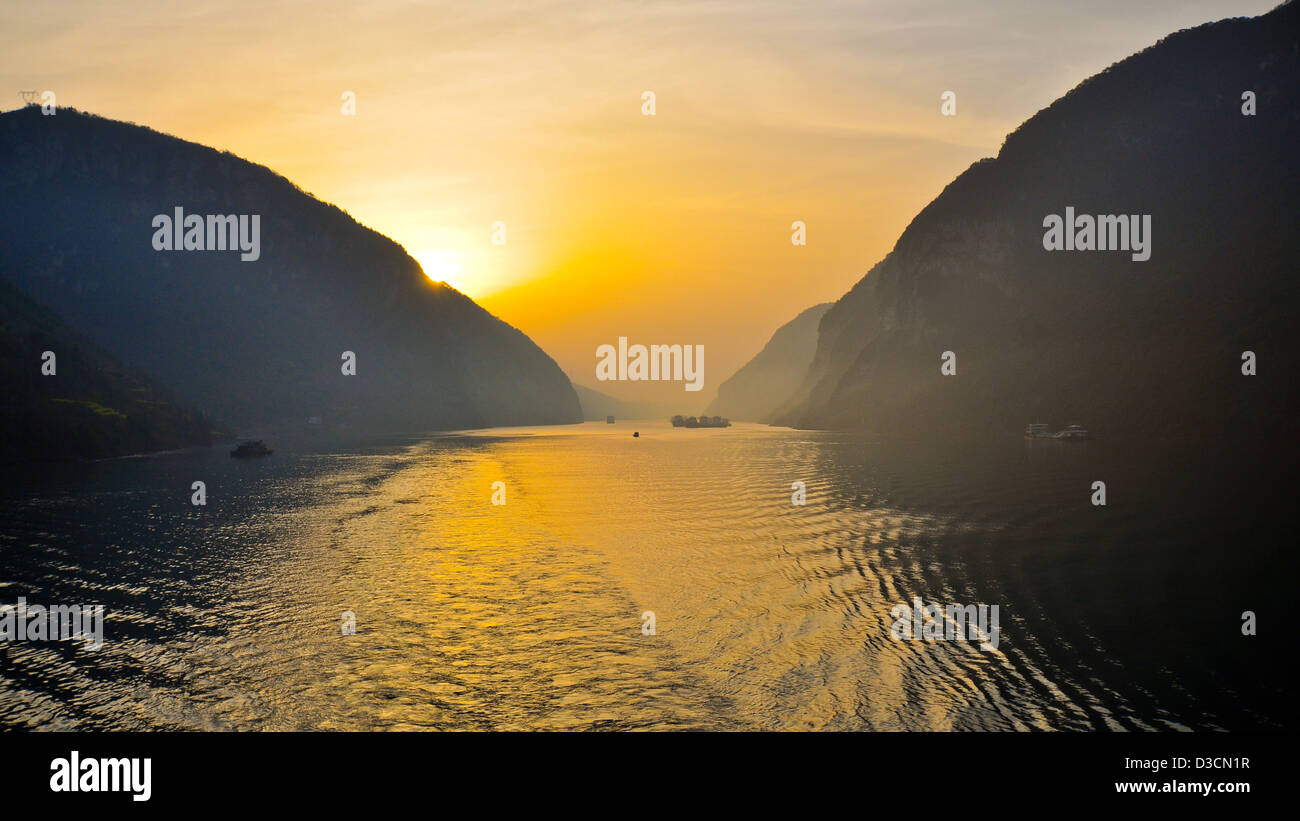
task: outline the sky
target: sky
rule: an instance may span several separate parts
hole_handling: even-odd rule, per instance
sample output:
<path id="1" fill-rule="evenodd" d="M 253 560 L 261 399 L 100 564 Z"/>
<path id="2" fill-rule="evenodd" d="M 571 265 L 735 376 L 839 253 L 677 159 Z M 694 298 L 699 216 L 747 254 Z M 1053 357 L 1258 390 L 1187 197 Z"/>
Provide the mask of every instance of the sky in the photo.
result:
<path id="1" fill-rule="evenodd" d="M 138 0 L 128 3 L 0 0 L 0 84 L 17 108 L 22 90 L 54 90 L 58 104 L 144 125 L 263 164 L 403 245 L 435 280 L 446 281 L 534 339 L 576 381 L 626 400 L 680 401 L 683 412 L 701 411 L 721 382 L 760 350 L 775 329 L 812 304 L 836 300 L 884 256 L 916 213 L 974 161 L 997 153 L 1006 134 L 1087 77 L 1176 30 L 1219 19 L 1265 13 L 1277 2 L 1183 0 L 803 2 L 681 0 L 622 2 L 441 2 Z M 690 394 L 680 383 L 596 382 L 596 348 L 621 338 L 630 343 L 704 345 L 704 389 Z M 941 114 L 943 92 L 956 94 L 956 116 Z M 805 224 L 806 245 L 790 242 L 795 221 Z M 355 114 L 343 113 L 347 93 L 354 95 Z"/>

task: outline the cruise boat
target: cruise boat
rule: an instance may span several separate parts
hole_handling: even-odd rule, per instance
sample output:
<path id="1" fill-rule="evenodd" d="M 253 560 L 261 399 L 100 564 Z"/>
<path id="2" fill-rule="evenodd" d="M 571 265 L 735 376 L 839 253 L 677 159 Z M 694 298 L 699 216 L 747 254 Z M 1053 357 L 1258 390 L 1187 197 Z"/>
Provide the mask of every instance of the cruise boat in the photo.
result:
<path id="1" fill-rule="evenodd" d="M 674 427 L 700 428 L 721 427 L 729 427 L 731 424 L 729 419 L 718 416 L 700 416 L 698 418 L 694 416 L 684 417 L 680 415 L 672 416 L 670 421 Z"/>
<path id="2" fill-rule="evenodd" d="M 1026 440 L 1038 439 L 1063 440 L 1088 440 L 1092 438 L 1090 432 L 1079 425 L 1073 423 L 1060 431 L 1052 432 L 1047 424 L 1034 423 L 1027 425 L 1024 436 Z"/>
<path id="3" fill-rule="evenodd" d="M 1077 424 L 1070 424 L 1063 430 L 1056 433 L 1053 438 L 1061 440 L 1084 440 L 1091 439 L 1091 433 Z"/>

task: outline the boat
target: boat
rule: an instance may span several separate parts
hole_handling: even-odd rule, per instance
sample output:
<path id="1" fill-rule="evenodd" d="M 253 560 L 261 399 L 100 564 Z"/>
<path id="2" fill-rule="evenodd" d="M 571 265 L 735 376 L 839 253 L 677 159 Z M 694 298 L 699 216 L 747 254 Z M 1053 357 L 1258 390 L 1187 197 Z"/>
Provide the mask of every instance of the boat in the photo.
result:
<path id="1" fill-rule="evenodd" d="M 272 449 L 268 448 L 262 440 L 247 440 L 239 443 L 229 454 L 235 458 L 250 458 L 269 455 L 273 453 Z"/>
<path id="2" fill-rule="evenodd" d="M 1060 440 L 1087 440 L 1092 438 L 1090 432 L 1076 424 L 1070 424 L 1065 429 L 1055 434 L 1053 438 Z"/>
<path id="3" fill-rule="evenodd" d="M 1075 441 L 1090 440 L 1092 437 L 1089 431 L 1076 424 L 1069 425 L 1063 430 L 1052 432 L 1046 424 L 1035 423 L 1027 425 L 1024 436 L 1026 440 L 1040 439 Z"/>
<path id="4" fill-rule="evenodd" d="M 699 428 L 717 428 L 728 427 L 732 424 L 729 419 L 718 416 L 701 416 L 697 418 L 694 416 L 684 417 L 680 415 L 674 415 L 670 421 L 674 427 Z"/>
<path id="5" fill-rule="evenodd" d="M 606 424 L 615 424 L 615 417 L 612 415 L 606 415 Z"/>

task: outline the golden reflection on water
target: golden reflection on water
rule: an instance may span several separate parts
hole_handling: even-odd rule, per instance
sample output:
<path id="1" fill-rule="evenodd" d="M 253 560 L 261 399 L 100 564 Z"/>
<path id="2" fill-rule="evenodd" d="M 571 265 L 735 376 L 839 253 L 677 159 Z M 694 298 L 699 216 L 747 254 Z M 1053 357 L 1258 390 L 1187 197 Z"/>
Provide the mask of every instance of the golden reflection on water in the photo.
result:
<path id="1" fill-rule="evenodd" d="M 50 579 L 73 585 L 67 595 L 109 599 L 105 648 L 93 657 L 45 644 L 6 647 L 9 671 L 0 681 L 0 726 L 229 729 L 765 729 L 902 730 L 1180 727 L 1174 719 L 1140 712 L 1076 656 L 1080 648 L 1105 657 L 1056 574 L 1026 575 L 1039 566 L 1054 567 L 1064 548 L 1039 534 L 1077 534 L 1076 473 L 1074 461 L 1050 471 L 998 450 L 958 459 L 939 448 L 922 464 L 908 448 L 886 451 L 851 436 L 740 425 L 722 431 L 643 423 L 487 431 L 427 438 L 363 451 L 299 455 L 247 466 L 210 455 L 104 466 L 80 489 L 10 504 L 8 544 L 26 544 L 20 587 L 35 596 Z M 901 642 L 890 639 L 891 608 L 918 595 L 928 602 L 1003 604 L 1002 641 L 996 653 L 981 651 L 975 642 Z M 210 477 L 213 510 L 166 509 L 156 501 L 196 473 Z M 1073 619 L 1077 644 L 1059 653 L 1062 614 Z M 807 506 L 791 504 L 793 481 L 807 482 Z M 357 635 L 340 635 L 345 611 L 356 614 Z M 656 633 L 642 635 L 643 612 L 654 612 Z M 505 483 L 506 505 L 492 505 L 495 482 Z"/>
<path id="2" fill-rule="evenodd" d="M 828 506 L 813 435 L 743 425 L 726 431 L 676 430 L 659 423 L 502 431 L 430 440 L 394 457 L 325 457 L 307 508 L 283 513 L 283 538 L 235 595 L 238 601 L 265 602 L 215 654 L 216 678 L 243 682 L 206 692 L 205 726 L 343 729 L 492 728 L 946 729 L 975 726 L 1047 726 L 1035 707 L 993 708 L 974 680 L 1005 660 L 962 643 L 926 652 L 888 639 L 889 608 L 912 595 L 923 570 L 889 555 L 897 534 L 954 525 L 889 509 Z M 790 504 L 793 480 L 808 481 L 808 506 Z M 339 636 L 344 610 L 356 612 L 358 635 Z M 641 613 L 655 612 L 657 634 L 641 635 Z M 506 484 L 506 505 L 490 504 L 496 481 Z"/>

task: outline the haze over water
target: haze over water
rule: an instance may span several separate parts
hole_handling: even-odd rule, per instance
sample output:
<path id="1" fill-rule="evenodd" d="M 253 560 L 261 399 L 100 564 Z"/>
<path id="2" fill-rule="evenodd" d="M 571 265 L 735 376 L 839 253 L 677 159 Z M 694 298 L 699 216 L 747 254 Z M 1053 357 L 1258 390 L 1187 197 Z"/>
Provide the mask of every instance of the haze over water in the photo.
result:
<path id="1" fill-rule="evenodd" d="M 1287 573 L 1259 588 L 1260 565 L 1282 558 L 1295 524 L 1295 510 L 1206 454 L 1207 471 L 1167 468 L 1158 453 L 1107 443 L 1024 442 L 1016 434 L 962 447 L 743 425 L 721 430 L 676 430 L 661 422 L 618 423 L 392 439 L 359 450 L 280 449 L 268 460 L 232 460 L 220 449 L 102 462 L 19 484 L 0 495 L 0 602 L 106 604 L 104 648 L 93 654 L 74 642 L 0 644 L 0 727 L 47 729 L 809 729 L 813 730 L 1266 729 L 1291 725 L 1280 654 L 1267 636 L 1241 637 L 1240 613 L 1282 600 Z M 997 604 L 1001 615 L 999 649 L 982 652 L 975 642 L 901 642 L 890 639 L 891 608 L 916 597 L 935 604 Z M 1090 484 L 1108 479 L 1108 507 L 1090 506 Z M 190 505 L 190 484 L 206 481 L 207 507 Z M 791 482 L 807 482 L 807 506 L 791 505 Z M 356 612 L 358 634 L 340 636 L 341 613 Z M 642 612 L 655 612 L 656 635 L 641 635 Z M 490 504 L 495 481 L 506 483 L 507 505 Z"/>

